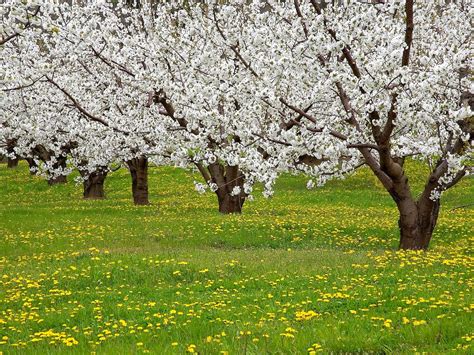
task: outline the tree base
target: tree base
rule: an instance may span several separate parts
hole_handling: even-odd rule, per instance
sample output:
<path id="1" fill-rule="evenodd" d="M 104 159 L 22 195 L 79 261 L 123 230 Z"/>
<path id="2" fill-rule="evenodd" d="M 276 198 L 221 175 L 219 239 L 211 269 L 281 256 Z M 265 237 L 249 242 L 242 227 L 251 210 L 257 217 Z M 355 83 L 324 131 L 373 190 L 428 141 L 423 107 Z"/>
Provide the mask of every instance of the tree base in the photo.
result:
<path id="1" fill-rule="evenodd" d="M 399 249 L 406 250 L 427 250 L 429 246 L 438 217 L 440 208 L 440 200 L 433 201 L 428 199 L 406 206 L 399 206 L 400 213 L 401 213 L 399 221 L 400 239 Z"/>
<path id="2" fill-rule="evenodd" d="M 105 194 L 103 184 L 90 184 L 89 186 L 85 187 L 84 186 L 83 198 L 85 199 L 96 200 L 105 199 Z"/>
<path id="3" fill-rule="evenodd" d="M 107 175 L 107 171 L 97 171 L 89 174 L 88 178 L 83 182 L 83 198 L 88 199 L 97 200 L 105 198 L 104 186 L 104 182 Z"/>
<path id="4" fill-rule="evenodd" d="M 132 193 L 134 204 L 138 206 L 145 206 L 150 204 L 148 197 L 148 161 L 146 157 L 138 157 L 126 162 L 129 168 L 132 180 Z"/>
<path id="5" fill-rule="evenodd" d="M 242 208 L 245 200 L 239 196 L 232 196 L 227 194 L 223 199 L 219 199 L 219 212 L 223 214 L 241 214 L 242 212 Z"/>
<path id="6" fill-rule="evenodd" d="M 138 199 L 140 198 L 134 198 L 134 205 L 139 206 L 145 206 L 150 205 L 150 203 L 148 199 L 149 198 Z"/>
<path id="7" fill-rule="evenodd" d="M 8 158 L 7 163 L 7 168 L 14 168 L 18 167 L 19 161 L 19 159 L 14 159 Z"/>
<path id="8" fill-rule="evenodd" d="M 67 177 L 63 175 L 61 175 L 54 178 L 50 178 L 48 181 L 48 183 L 50 186 L 62 184 L 66 184 L 67 182 Z"/>
<path id="9" fill-rule="evenodd" d="M 428 248 L 429 243 L 426 243 L 425 240 L 427 238 L 416 237 L 418 238 L 412 238 L 402 237 L 400 240 L 399 249 L 402 250 L 427 250 Z"/>

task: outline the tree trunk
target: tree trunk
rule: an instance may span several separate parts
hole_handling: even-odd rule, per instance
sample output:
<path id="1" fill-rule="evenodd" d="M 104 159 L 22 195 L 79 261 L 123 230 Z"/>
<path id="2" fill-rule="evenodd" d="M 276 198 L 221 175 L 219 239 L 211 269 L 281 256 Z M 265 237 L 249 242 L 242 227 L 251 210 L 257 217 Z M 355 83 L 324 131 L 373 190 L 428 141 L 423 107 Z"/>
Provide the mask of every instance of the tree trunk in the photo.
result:
<path id="1" fill-rule="evenodd" d="M 12 158 L 8 157 L 7 160 L 7 168 L 16 168 L 18 165 L 19 160 L 15 153 L 15 149 L 16 141 L 15 139 L 7 139 L 6 143 L 7 147 L 7 152 L 15 156 L 15 158 Z"/>
<path id="2" fill-rule="evenodd" d="M 245 198 L 239 195 L 235 196 L 233 196 L 228 193 L 225 193 L 220 196 L 217 194 L 218 198 L 219 208 L 219 212 L 223 214 L 229 214 L 236 213 L 240 214 L 242 212 L 242 208 L 245 201 Z"/>
<path id="3" fill-rule="evenodd" d="M 437 220 L 439 215 L 440 203 L 439 199 L 435 201 L 423 199 L 417 202 L 398 204 L 400 215 L 399 223 L 400 233 L 400 241 L 399 248 L 407 250 L 424 250 L 428 249 Z"/>
<path id="4" fill-rule="evenodd" d="M 48 184 L 50 185 L 54 185 L 67 183 L 67 176 L 65 175 L 58 175 L 48 179 Z M 56 158 L 57 160 L 53 165 L 53 170 L 56 170 L 60 168 L 64 170 L 66 169 L 66 165 L 67 159 L 66 157 L 61 156 Z"/>
<path id="5" fill-rule="evenodd" d="M 226 165 L 224 166 L 218 163 L 208 165 L 208 170 L 210 174 L 210 178 L 218 187 L 216 193 L 218 198 L 219 210 L 220 213 L 225 214 L 242 213 L 242 208 L 245 201 L 246 195 L 243 190 L 244 180 L 245 182 L 244 176 L 240 171 L 238 166 L 232 166 Z M 240 192 L 233 196 L 234 188 L 239 188 Z"/>
<path id="6" fill-rule="evenodd" d="M 63 175 L 59 175 L 59 176 L 52 177 L 48 179 L 48 184 L 51 186 L 60 184 L 64 184 L 67 183 L 67 177 Z"/>
<path id="7" fill-rule="evenodd" d="M 36 175 L 37 167 L 37 165 L 34 159 L 32 158 L 26 158 L 24 159 L 28 162 L 30 173 L 30 175 Z"/>
<path id="8" fill-rule="evenodd" d="M 104 199 L 105 197 L 104 186 L 104 182 L 107 175 L 107 171 L 99 171 L 101 170 L 90 173 L 87 179 L 83 183 L 83 199 Z"/>
<path id="9" fill-rule="evenodd" d="M 7 167 L 10 168 L 16 168 L 18 166 L 19 160 L 18 158 L 8 158 L 7 163 Z"/>
<path id="10" fill-rule="evenodd" d="M 132 180 L 132 193 L 135 206 L 136 205 L 149 205 L 148 192 L 148 162 L 146 157 L 143 156 L 126 161 L 129 168 Z"/>

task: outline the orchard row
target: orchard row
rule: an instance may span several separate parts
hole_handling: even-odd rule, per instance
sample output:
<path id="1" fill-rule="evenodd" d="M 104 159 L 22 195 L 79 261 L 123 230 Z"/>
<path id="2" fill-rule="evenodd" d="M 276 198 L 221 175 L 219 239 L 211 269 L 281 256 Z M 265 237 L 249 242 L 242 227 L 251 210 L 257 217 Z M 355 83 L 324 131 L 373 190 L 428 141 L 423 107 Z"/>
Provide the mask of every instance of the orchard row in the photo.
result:
<path id="1" fill-rule="evenodd" d="M 441 194 L 472 171 L 474 123 L 472 113 L 472 73 L 473 49 L 470 44 L 473 9 L 458 3 L 439 4 L 402 1 L 355 2 L 338 6 L 323 6 L 317 1 L 229 1 L 225 4 L 203 3 L 192 6 L 186 1 L 147 4 L 131 7 L 125 3 L 92 2 L 88 4 L 45 4 L 31 1 L 7 0 L 0 9 L 3 24 L 0 28 L 0 152 L 13 160 L 26 158 L 33 172 L 46 176 L 51 183 L 63 182 L 73 169 L 79 170 L 84 181 L 84 195 L 91 198 L 103 196 L 103 182 L 108 172 L 119 164 L 126 165 L 131 172 L 134 202 L 147 205 L 147 167 L 149 163 L 197 169 L 204 181 L 195 184 L 198 191 L 210 190 L 216 194 L 220 213 L 240 213 L 245 201 L 251 198 L 254 183 L 263 183 L 265 196 L 271 196 L 275 179 L 282 173 L 302 173 L 312 177 L 307 187 L 325 183 L 328 179 L 341 177 L 364 165 L 369 167 L 394 200 L 400 212 L 400 247 L 406 249 L 427 249 L 437 221 Z M 413 196 L 403 162 L 409 157 L 427 162 L 432 168 L 421 196 Z"/>

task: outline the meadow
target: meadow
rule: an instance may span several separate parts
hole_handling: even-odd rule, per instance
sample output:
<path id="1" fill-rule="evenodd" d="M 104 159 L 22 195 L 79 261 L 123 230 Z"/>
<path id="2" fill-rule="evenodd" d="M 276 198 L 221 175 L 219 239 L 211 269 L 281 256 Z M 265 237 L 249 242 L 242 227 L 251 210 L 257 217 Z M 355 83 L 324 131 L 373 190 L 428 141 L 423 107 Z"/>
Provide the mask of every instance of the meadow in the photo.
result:
<path id="1" fill-rule="evenodd" d="M 81 200 L 82 189 L 71 180 L 67 185 L 50 187 L 40 178 L 29 174 L 24 162 L 16 169 L 0 168 L 0 354 L 54 354 L 58 353 L 145 354 L 265 354 L 364 353 L 380 354 L 447 353 L 474 353 L 474 279 L 474 207 L 468 205 L 474 201 L 474 181 L 469 177 L 443 196 L 441 215 L 429 252 L 397 252 L 398 235 L 396 206 L 371 174 L 363 169 L 345 180 L 329 182 L 325 187 L 307 190 L 304 177 L 286 176 L 279 179 L 274 197 L 268 200 L 256 193 L 255 201 L 245 203 L 243 215 L 219 215 L 214 194 L 197 194 L 192 182 L 199 178 L 190 172 L 169 168 L 150 168 L 150 188 L 151 206 L 136 207 L 132 204 L 128 171 L 123 168 L 106 178 L 106 199 L 102 201 Z M 409 167 L 412 184 L 421 189 L 426 170 L 423 165 L 411 163 Z"/>

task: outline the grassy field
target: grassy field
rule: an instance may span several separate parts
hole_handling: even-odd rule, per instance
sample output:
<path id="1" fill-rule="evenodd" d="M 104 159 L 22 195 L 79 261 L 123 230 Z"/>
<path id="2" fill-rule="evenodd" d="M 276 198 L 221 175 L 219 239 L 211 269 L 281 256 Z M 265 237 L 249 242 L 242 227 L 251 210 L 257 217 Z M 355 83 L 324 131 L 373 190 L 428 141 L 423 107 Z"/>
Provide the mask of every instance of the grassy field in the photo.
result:
<path id="1" fill-rule="evenodd" d="M 129 177 L 123 168 L 106 179 L 107 200 L 101 201 L 81 201 L 81 187 L 71 182 L 64 186 L 48 187 L 45 181 L 28 175 L 26 165 L 13 170 L 0 165 L 0 353 L 42 354 L 69 353 L 126 354 L 130 353 L 271 354 L 346 353 L 474 353 L 474 279 L 474 208 L 452 208 L 474 202 L 474 180 L 467 179 L 443 197 L 441 216 L 430 252 L 398 252 L 397 212 L 392 202 L 368 171 L 361 171 L 344 181 L 333 181 L 323 188 L 307 191 L 304 178 L 287 176 L 279 180 L 274 198 L 267 200 L 257 194 L 255 201 L 245 205 L 242 216 L 218 215 L 215 195 L 195 193 L 192 181 L 198 178 L 187 171 L 154 167 L 150 172 L 151 207 L 132 206 Z M 419 190 L 425 175 L 423 165 L 411 165 L 411 182 Z"/>

